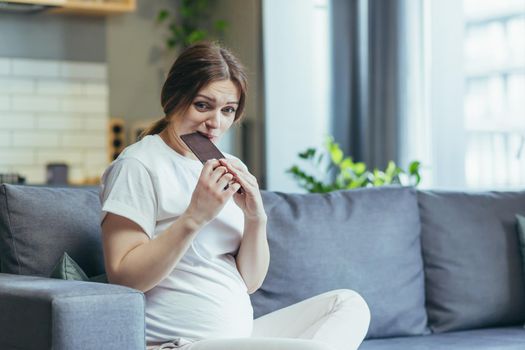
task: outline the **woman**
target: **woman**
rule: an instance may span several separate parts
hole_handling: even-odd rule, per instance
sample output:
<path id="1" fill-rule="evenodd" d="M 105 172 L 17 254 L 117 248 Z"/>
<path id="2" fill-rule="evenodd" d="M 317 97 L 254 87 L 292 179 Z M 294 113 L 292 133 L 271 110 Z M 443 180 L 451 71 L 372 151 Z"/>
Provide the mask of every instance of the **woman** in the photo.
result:
<path id="1" fill-rule="evenodd" d="M 227 50 L 214 43 L 201 43 L 186 49 L 173 64 L 162 90 L 161 102 L 166 116 L 145 131 L 140 141 L 126 148 L 104 173 L 101 186 L 103 244 L 106 270 L 110 282 L 138 289 L 146 294 L 146 339 L 149 349 L 179 348 L 184 350 L 287 349 L 326 349 L 343 350 L 356 349 L 366 334 L 369 322 L 369 311 L 365 302 L 357 293 L 347 290 L 332 291 L 253 320 L 253 312 L 249 296 L 261 286 L 269 266 L 269 251 L 266 236 L 266 215 L 256 179 L 239 159 L 226 153 L 224 159 L 213 159 L 202 165 L 182 141 L 180 135 L 198 131 L 216 143 L 232 125 L 240 120 L 244 112 L 247 86 L 245 73 L 237 59 Z"/>

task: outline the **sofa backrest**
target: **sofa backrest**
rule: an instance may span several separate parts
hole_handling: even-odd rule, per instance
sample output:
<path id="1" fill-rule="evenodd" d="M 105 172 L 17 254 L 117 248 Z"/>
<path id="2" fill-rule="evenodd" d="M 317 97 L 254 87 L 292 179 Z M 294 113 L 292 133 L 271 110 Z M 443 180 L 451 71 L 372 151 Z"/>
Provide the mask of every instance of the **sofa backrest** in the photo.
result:
<path id="1" fill-rule="evenodd" d="M 525 320 L 525 284 L 517 233 L 515 214 L 525 214 L 525 192 L 493 192 L 473 193 L 442 191 L 418 191 L 418 199 L 422 229 L 422 248 L 425 265 L 426 287 L 426 301 L 430 328 L 435 332 L 522 324 Z"/>
<path id="2" fill-rule="evenodd" d="M 438 191 L 416 191 L 411 188 L 382 187 L 318 194 L 290 194 L 262 191 L 265 208 L 268 214 L 268 237 L 271 253 L 269 272 L 260 290 L 251 295 L 256 317 L 329 290 L 344 288 L 354 289 L 366 299 L 372 312 L 372 320 L 367 338 L 425 334 L 428 314 L 430 327 L 436 332 L 522 323 L 525 318 L 525 287 L 515 228 L 515 213 L 525 214 L 525 192 L 488 192 L 476 194 Z M 103 273 L 104 268 L 99 221 L 100 207 L 97 188 L 65 188 L 0 185 L 0 261 L 2 273 L 47 276 L 65 251 L 91 276 Z"/>
<path id="3" fill-rule="evenodd" d="M 65 251 L 81 266 L 88 276 L 98 275 L 104 272 L 104 266 L 101 239 L 101 230 L 99 225 L 100 207 L 97 188 L 58 188 L 2 184 L 0 188 L 0 244 L 2 272 L 14 274 L 45 276 L 49 276 L 53 268 Z"/>
<path id="4" fill-rule="evenodd" d="M 371 322 L 367 338 L 373 338 L 410 335 L 419 335 L 427 333 L 427 318 L 424 303 L 424 280 L 420 244 L 420 229 L 416 193 L 413 188 L 381 187 L 334 192 L 323 194 L 291 194 L 262 191 L 263 201 L 268 217 L 267 232 L 271 256 L 269 270 L 263 285 L 251 298 L 256 317 L 330 290 L 346 288 L 359 292 L 367 302 L 371 311 Z"/>

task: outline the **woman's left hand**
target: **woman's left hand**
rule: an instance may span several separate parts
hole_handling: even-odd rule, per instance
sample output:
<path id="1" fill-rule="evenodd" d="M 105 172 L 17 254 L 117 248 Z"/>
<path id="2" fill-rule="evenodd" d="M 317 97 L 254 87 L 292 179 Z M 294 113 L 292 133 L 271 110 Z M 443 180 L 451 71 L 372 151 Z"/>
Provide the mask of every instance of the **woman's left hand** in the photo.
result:
<path id="1" fill-rule="evenodd" d="M 226 166 L 229 172 L 234 175 L 234 181 L 235 181 L 241 184 L 243 193 L 241 194 L 237 192 L 233 195 L 234 201 L 242 210 L 244 213 L 245 219 L 252 220 L 266 220 L 266 215 L 257 181 L 257 179 L 251 174 L 249 172 L 246 166 L 241 162 L 235 158 L 231 159 L 227 159 L 219 159 L 221 165 Z"/>

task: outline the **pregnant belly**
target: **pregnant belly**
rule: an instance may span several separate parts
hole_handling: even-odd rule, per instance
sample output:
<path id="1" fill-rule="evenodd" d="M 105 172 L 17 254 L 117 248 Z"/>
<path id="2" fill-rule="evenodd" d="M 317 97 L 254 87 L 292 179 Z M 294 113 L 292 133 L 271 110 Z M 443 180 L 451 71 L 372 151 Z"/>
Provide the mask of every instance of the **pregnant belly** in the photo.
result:
<path id="1" fill-rule="evenodd" d="M 230 338 L 247 337 L 251 335 L 253 319 L 253 311 L 247 291 L 240 288 L 237 280 L 220 284 L 209 280 L 196 278 L 193 275 L 193 280 L 183 279 L 169 281 L 165 281 L 146 293 L 146 325 L 148 340 L 169 340 L 180 337 L 192 340 L 219 338 Z"/>

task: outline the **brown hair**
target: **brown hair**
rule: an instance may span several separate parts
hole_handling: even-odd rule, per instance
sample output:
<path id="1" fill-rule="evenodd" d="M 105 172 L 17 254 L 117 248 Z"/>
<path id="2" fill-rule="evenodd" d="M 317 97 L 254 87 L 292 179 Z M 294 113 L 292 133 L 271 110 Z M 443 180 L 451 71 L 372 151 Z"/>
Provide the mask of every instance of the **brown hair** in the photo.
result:
<path id="1" fill-rule="evenodd" d="M 238 121 L 244 114 L 247 89 L 247 80 L 244 68 L 238 59 L 227 49 L 214 42 L 200 42 L 189 47 L 180 54 L 170 69 L 168 76 L 163 86 L 161 94 L 161 103 L 165 116 L 148 127 L 140 134 L 139 139 L 147 135 L 159 134 L 169 125 L 170 118 L 174 115 L 187 110 L 200 90 L 210 83 L 222 80 L 231 80 L 237 87 L 240 93 L 239 103 L 235 115 L 234 121 Z"/>

